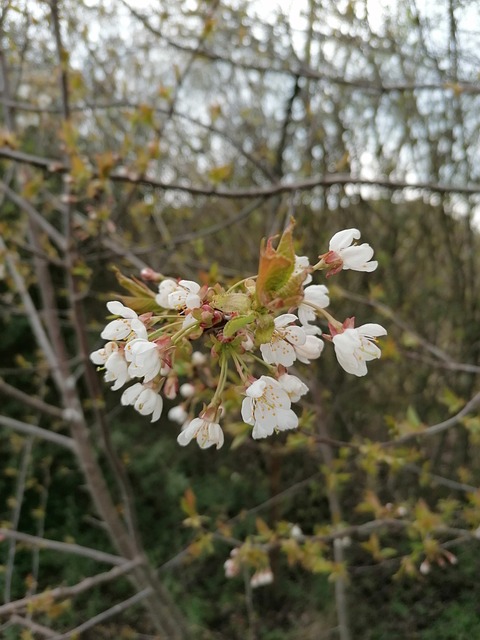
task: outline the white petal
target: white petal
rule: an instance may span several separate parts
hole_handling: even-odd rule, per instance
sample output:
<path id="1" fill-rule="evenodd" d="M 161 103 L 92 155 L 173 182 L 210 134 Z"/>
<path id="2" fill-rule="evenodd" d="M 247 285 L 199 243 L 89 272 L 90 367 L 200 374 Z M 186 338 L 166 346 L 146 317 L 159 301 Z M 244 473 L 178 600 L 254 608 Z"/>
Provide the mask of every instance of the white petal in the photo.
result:
<path id="1" fill-rule="evenodd" d="M 188 292 L 196 294 L 200 289 L 201 288 L 199 284 L 193 281 L 185 280 L 180 280 L 178 284 L 185 288 Z"/>
<path id="2" fill-rule="evenodd" d="M 361 234 L 358 229 L 352 228 L 353 229 L 348 229 L 337 232 L 331 239 L 329 245 L 329 250 L 332 251 L 337 252 L 344 249 L 352 244 L 353 240 L 360 238 Z"/>
<path id="3" fill-rule="evenodd" d="M 302 327 L 294 326 L 290 326 L 285 329 L 285 336 L 289 343 L 293 344 L 295 346 L 299 346 L 305 344 L 306 339 L 306 335 Z"/>
<path id="4" fill-rule="evenodd" d="M 252 398 L 260 398 L 263 394 L 266 387 L 268 380 L 274 380 L 266 376 L 262 376 L 262 377 L 255 381 L 248 387 L 246 391 L 246 395 Z"/>
<path id="5" fill-rule="evenodd" d="M 138 397 L 134 404 L 134 408 L 142 415 L 146 415 L 150 414 L 154 411 L 156 404 L 156 399 L 157 395 L 152 389 L 144 388 Z"/>
<path id="6" fill-rule="evenodd" d="M 304 300 L 311 303 L 320 308 L 326 308 L 329 304 L 329 295 L 328 288 L 324 285 L 310 285 L 304 289 Z"/>
<path id="7" fill-rule="evenodd" d="M 185 299 L 185 305 L 187 309 L 195 309 L 201 307 L 202 304 L 200 298 L 197 294 L 193 293 L 188 293 Z"/>
<path id="8" fill-rule="evenodd" d="M 151 422 L 153 422 L 157 421 L 160 417 L 162 412 L 163 406 L 163 400 L 161 396 L 157 394 L 157 398 L 156 403 L 152 416 Z"/>
<path id="9" fill-rule="evenodd" d="M 281 409 L 277 411 L 277 425 L 278 429 L 282 430 L 286 430 L 293 429 L 298 427 L 298 418 L 296 414 L 290 409 Z"/>
<path id="10" fill-rule="evenodd" d="M 272 361 L 268 361 L 265 357 L 265 361 L 271 364 L 275 364 L 282 365 L 286 367 L 292 366 L 296 359 L 296 353 L 294 347 L 285 340 L 276 340 L 270 344 L 273 357 Z"/>
<path id="11" fill-rule="evenodd" d="M 273 434 L 274 426 L 273 424 L 268 424 L 264 423 L 256 422 L 252 431 L 252 437 L 255 439 L 259 439 L 267 437 Z"/>
<path id="12" fill-rule="evenodd" d="M 292 402 L 298 402 L 302 396 L 306 394 L 309 390 L 306 384 L 305 384 L 297 377 L 293 375 L 285 373 L 278 378 L 278 381 L 289 397 Z"/>
<path id="13" fill-rule="evenodd" d="M 124 318 L 128 318 L 130 319 L 138 317 L 135 311 L 125 306 L 119 301 L 111 301 L 106 304 L 108 310 L 114 315 L 118 315 Z"/>
<path id="14" fill-rule="evenodd" d="M 185 446 L 189 444 L 195 435 L 197 431 L 201 425 L 197 424 L 197 423 L 202 421 L 196 418 L 190 422 L 186 427 L 186 428 L 181 431 L 177 438 L 177 442 L 182 446 Z"/>
<path id="15" fill-rule="evenodd" d="M 104 329 L 100 334 L 103 339 L 110 340 L 122 340 L 126 338 L 131 333 L 131 329 L 130 320 L 124 319 L 116 319 L 107 324 L 107 325 Z"/>
<path id="16" fill-rule="evenodd" d="M 105 347 L 95 351 L 91 353 L 89 357 L 92 362 L 97 365 L 104 365 L 106 361 L 109 356 L 107 355 Z"/>
<path id="17" fill-rule="evenodd" d="M 136 383 L 124 391 L 121 397 L 121 404 L 124 406 L 131 405 L 135 403 L 138 397 L 145 387 L 140 383 Z"/>
<path id="18" fill-rule="evenodd" d="M 271 343 L 260 344 L 260 349 L 262 356 L 263 359 L 266 363 L 271 364 L 275 363 L 275 356 Z"/>
<path id="19" fill-rule="evenodd" d="M 293 314 L 287 314 L 289 313 L 285 314 L 282 314 L 275 318 L 274 323 L 277 328 L 286 326 L 292 323 L 297 321 L 298 318 Z"/>
<path id="20" fill-rule="evenodd" d="M 247 424 L 253 425 L 255 421 L 254 416 L 254 409 L 255 403 L 253 399 L 249 397 L 245 397 L 242 402 L 241 411 L 242 420 Z"/>
<path id="21" fill-rule="evenodd" d="M 300 323 L 304 326 L 315 320 L 316 316 L 314 309 L 308 305 L 301 303 L 298 308 L 298 316 Z"/>
<path id="22" fill-rule="evenodd" d="M 311 359 L 312 360 L 319 358 L 324 348 L 324 344 L 322 340 L 314 335 L 308 334 L 304 345 L 300 346 L 295 349 L 298 360 L 306 364 L 309 364 Z"/>
<path id="23" fill-rule="evenodd" d="M 387 330 L 382 326 L 378 324 L 374 323 L 368 323 L 358 327 L 356 329 L 359 334 L 366 337 L 375 337 L 382 336 L 387 334 Z"/>

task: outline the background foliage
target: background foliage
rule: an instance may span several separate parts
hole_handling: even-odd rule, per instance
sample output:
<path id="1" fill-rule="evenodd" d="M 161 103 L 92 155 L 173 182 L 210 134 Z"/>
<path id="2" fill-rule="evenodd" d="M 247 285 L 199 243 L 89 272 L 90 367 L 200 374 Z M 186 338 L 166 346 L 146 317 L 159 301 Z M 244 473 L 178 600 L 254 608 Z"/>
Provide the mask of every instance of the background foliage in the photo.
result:
<path id="1" fill-rule="evenodd" d="M 392 2 L 311 0 L 296 4 L 238 0 L 133 1 L 129 0 L 4 0 L 0 19 L 1 41 L 0 228 L 2 239 L 2 416 L 66 434 L 69 420 L 39 411 L 12 393 L 11 387 L 64 409 L 47 357 L 35 341 L 8 257 L 13 260 L 51 337 L 54 316 L 63 337 L 65 366 L 74 378 L 98 460 L 120 517 L 126 508 L 109 460 L 108 441 L 129 477 L 144 549 L 197 638 L 278 640 L 320 638 L 455 640 L 479 636 L 477 589 L 480 506 L 478 387 L 480 340 L 479 166 L 478 3 L 457 0 Z M 381 362 L 373 364 L 367 378 L 353 379 L 338 368 L 327 348 L 316 366 L 298 370 L 312 389 L 303 407 L 302 428 L 297 434 L 229 447 L 240 428 L 234 420 L 225 427 L 231 437 L 220 452 L 176 445 L 177 428 L 166 419 L 151 427 L 102 384 L 95 398 L 88 380 L 89 363 L 79 345 L 79 323 L 91 350 L 98 348 L 106 301 L 118 287 L 111 264 L 134 276 L 146 265 L 166 274 L 210 282 L 255 274 L 261 238 L 280 232 L 292 213 L 297 221 L 298 253 L 316 258 L 336 230 L 355 226 L 376 250 L 380 268 L 367 279 L 350 271 L 329 281 L 338 317 L 356 313 L 358 323 L 380 322 L 389 329 Z M 0 526 L 114 553 L 75 456 L 52 443 L 21 434 L 3 421 L 0 433 Z M 1 580 L 6 603 L 60 584 L 73 584 L 101 569 L 96 561 L 19 544 L 15 548 L 7 538 L 0 544 Z M 65 632 L 132 594 L 128 581 L 121 579 L 25 614 L 24 618 L 0 617 L 5 638 L 45 637 L 31 621 Z M 227 581 L 223 569 L 232 541 L 270 544 L 274 584 L 251 591 L 247 574 Z M 154 638 L 155 627 L 139 605 L 86 631 L 84 638 Z M 288 537 L 285 523 L 299 524 L 305 536 L 326 536 L 322 545 L 279 548 Z M 204 515 L 201 528 L 181 524 L 191 513 Z M 44 282 L 50 281 L 54 298 L 46 297 Z M 349 531 L 335 542 L 339 526 Z M 107 438 L 98 411 L 106 416 Z"/>

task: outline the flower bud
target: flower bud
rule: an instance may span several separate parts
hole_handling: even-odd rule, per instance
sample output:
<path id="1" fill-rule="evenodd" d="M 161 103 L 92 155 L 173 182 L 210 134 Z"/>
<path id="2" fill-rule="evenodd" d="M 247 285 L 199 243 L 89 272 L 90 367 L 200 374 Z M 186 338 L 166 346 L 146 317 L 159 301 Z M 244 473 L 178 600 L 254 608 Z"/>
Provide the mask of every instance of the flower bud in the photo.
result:
<path id="1" fill-rule="evenodd" d="M 195 388 L 192 384 L 188 383 L 185 383 L 181 385 L 180 390 L 180 394 L 185 398 L 191 398 L 195 393 Z"/>
<path id="2" fill-rule="evenodd" d="M 176 398 L 178 391 L 178 378 L 175 373 L 167 377 L 164 387 L 164 394 L 167 399 L 173 400 Z"/>
<path id="3" fill-rule="evenodd" d="M 141 270 L 140 275 L 142 279 L 149 282 L 153 282 L 157 283 L 161 281 L 163 276 L 159 273 L 148 267 Z"/>

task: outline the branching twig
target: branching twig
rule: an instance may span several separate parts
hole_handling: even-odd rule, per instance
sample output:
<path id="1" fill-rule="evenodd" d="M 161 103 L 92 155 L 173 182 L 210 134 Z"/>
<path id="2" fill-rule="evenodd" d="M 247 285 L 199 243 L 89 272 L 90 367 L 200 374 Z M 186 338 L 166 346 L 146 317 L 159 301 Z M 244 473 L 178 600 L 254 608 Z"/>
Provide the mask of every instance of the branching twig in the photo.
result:
<path id="1" fill-rule="evenodd" d="M 89 577 L 74 585 L 57 587 L 32 596 L 26 597 L 4 605 L 0 607 L 0 615 L 7 615 L 34 605 L 46 597 L 55 600 L 73 597 L 101 584 L 114 580 L 129 572 L 135 567 L 142 563 L 142 559 L 138 558 L 131 561 L 126 562 L 106 572 Z"/>
<path id="2" fill-rule="evenodd" d="M 140 602 L 150 595 L 152 594 L 152 589 L 148 587 L 122 602 L 117 604 L 101 613 L 91 618 L 85 622 L 66 633 L 54 636 L 53 640 L 67 640 L 73 637 L 77 637 L 82 633 L 87 630 L 124 611 L 130 607 Z"/>
<path id="3" fill-rule="evenodd" d="M 398 446 L 419 438 L 429 437 L 441 433 L 454 426 L 455 426 L 465 417 L 480 406 L 480 391 L 455 415 L 442 422 L 427 427 L 421 431 L 410 433 L 388 442 L 381 443 L 383 447 Z"/>
<path id="4" fill-rule="evenodd" d="M 409 189 L 440 193 L 454 193 L 468 195 L 480 195 L 480 185 L 464 186 L 458 186 L 425 181 L 411 182 L 389 179 L 381 177 L 372 179 L 363 178 L 342 173 L 335 173 L 323 175 L 317 175 L 307 178 L 250 188 L 225 188 L 214 185 L 202 186 L 168 182 L 156 179 L 130 174 L 127 169 L 117 170 L 110 173 L 109 178 L 112 182 L 143 185 L 167 191 L 177 191 L 196 195 L 213 196 L 230 199 L 241 198 L 253 198 L 266 197 L 283 193 L 310 190 L 320 186 L 324 187 L 352 185 L 361 186 L 375 186 L 393 190 Z M 5 147 L 0 147 L 0 157 L 24 164 L 29 164 L 53 173 L 66 173 L 70 172 L 70 167 L 60 160 L 33 155 Z M 98 171 L 92 169 L 91 175 L 95 178 L 99 177 Z"/>
<path id="5" fill-rule="evenodd" d="M 25 628 L 32 632 L 43 636 L 47 638 L 55 638 L 55 632 L 51 629 L 43 625 L 41 625 L 27 618 L 22 617 L 17 615 L 13 615 L 10 621 L 13 624 L 15 624 Z"/>

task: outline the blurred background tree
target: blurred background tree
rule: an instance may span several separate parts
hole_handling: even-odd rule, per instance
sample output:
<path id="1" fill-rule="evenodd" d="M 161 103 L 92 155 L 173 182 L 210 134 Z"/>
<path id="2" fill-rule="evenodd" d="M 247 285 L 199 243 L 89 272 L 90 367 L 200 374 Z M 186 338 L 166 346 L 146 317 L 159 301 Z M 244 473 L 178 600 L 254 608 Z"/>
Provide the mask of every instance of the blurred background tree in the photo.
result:
<path id="1" fill-rule="evenodd" d="M 479 271 L 479 5 L 464 1 L 305 0 L 301 2 L 248 0 L 2 0 L 0 20 L 1 131 L 0 138 L 2 291 L 2 409 L 0 439 L 1 588 L 0 627 L 6 638 L 69 637 L 66 630 L 83 632 L 85 638 L 213 638 L 278 640 L 318 638 L 459 639 L 480 636 L 476 585 L 480 517 L 478 383 L 480 344 Z M 356 226 L 375 248 L 381 266 L 368 280 L 350 272 L 331 282 L 331 298 L 346 317 L 355 307 L 358 323 L 380 321 L 389 329 L 383 358 L 364 379 L 353 379 L 335 367 L 329 352 L 308 373 L 310 390 L 299 433 L 260 443 L 241 438 L 241 423 L 225 425 L 231 437 L 222 451 L 180 450 L 172 423 L 151 426 L 117 401 L 88 362 L 104 319 L 104 303 L 117 287 L 111 264 L 134 276 L 146 265 L 167 274 L 212 283 L 256 273 L 260 238 L 280 232 L 292 214 L 297 219 L 298 252 L 316 258 L 336 230 Z M 246 541 L 268 547 L 275 583 L 252 591 L 248 565 L 243 577 L 226 580 L 223 566 L 232 546 Z M 102 570 L 102 561 L 115 567 L 92 584 L 81 580 Z M 198 513 L 206 519 L 193 531 L 181 521 Z M 73 590 L 46 597 L 43 590 L 68 584 Z M 43 539 L 83 547 L 55 547 L 38 549 Z M 291 523 L 300 526 L 304 538 L 290 537 Z"/>

